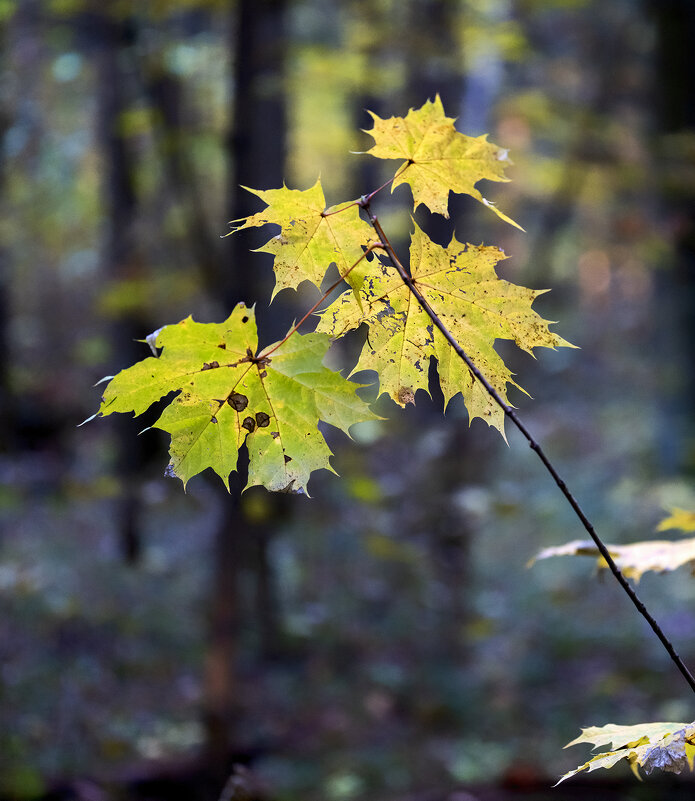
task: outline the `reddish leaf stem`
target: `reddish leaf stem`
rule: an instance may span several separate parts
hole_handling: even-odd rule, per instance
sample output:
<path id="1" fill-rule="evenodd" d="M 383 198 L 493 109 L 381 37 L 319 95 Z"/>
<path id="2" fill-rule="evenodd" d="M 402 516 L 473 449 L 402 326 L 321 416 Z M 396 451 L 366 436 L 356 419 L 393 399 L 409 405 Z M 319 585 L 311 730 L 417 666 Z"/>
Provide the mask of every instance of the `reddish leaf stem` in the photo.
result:
<path id="1" fill-rule="evenodd" d="M 674 647 L 657 622 L 646 608 L 615 562 L 610 553 L 570 490 L 539 444 L 533 438 L 514 410 L 508 405 L 480 371 L 441 320 L 417 287 L 412 278 L 396 255 L 377 218 L 371 213 L 367 195 L 361 206 L 369 216 L 370 221 L 382 243 L 391 263 L 420 306 L 475 377 L 529 443 L 530 448 L 534 450 L 579 519 L 618 582 L 638 611 L 647 622 L 691 688 L 695 693 L 695 679 L 676 651 Z"/>
<path id="2" fill-rule="evenodd" d="M 349 203 L 341 207 L 329 212 L 324 212 L 321 216 L 326 217 L 331 216 L 342 212 L 351 207 L 356 205 L 362 208 L 366 208 L 373 198 L 381 191 L 393 183 L 395 179 L 405 171 L 409 167 L 411 162 L 407 162 L 401 169 L 397 171 L 395 175 L 379 187 L 368 194 L 363 196 L 358 200 Z"/>
<path id="3" fill-rule="evenodd" d="M 376 249 L 386 250 L 386 247 L 380 242 L 370 244 L 365 251 L 323 294 L 298 322 L 290 330 L 283 339 L 278 342 L 269 349 L 264 351 L 254 358 L 256 362 L 267 358 L 289 339 L 309 317 L 343 281 L 358 264 L 370 253 Z"/>

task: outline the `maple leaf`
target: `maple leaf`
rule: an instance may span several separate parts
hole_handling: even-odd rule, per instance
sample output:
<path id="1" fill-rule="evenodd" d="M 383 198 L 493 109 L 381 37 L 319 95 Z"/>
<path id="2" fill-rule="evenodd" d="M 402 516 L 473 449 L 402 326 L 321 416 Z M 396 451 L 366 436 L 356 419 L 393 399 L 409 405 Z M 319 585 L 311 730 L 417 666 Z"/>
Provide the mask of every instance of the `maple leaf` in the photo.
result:
<path id="1" fill-rule="evenodd" d="M 506 399 L 506 384 L 518 386 L 494 347 L 494 339 L 510 339 L 530 354 L 535 347 L 573 346 L 548 329 L 549 323 L 531 309 L 532 302 L 546 290 L 531 290 L 498 278 L 494 267 L 506 255 L 497 248 L 459 243 L 454 237 L 447 248 L 437 245 L 415 224 L 410 251 L 410 269 L 412 280 L 473 362 L 502 397 Z M 368 337 L 353 373 L 363 370 L 375 370 L 379 375 L 381 394 L 386 393 L 401 406 L 413 401 L 417 389 L 428 390 L 428 369 L 430 357 L 437 357 L 440 381 L 446 405 L 458 392 L 462 393 L 471 420 L 479 416 L 504 433 L 504 413 L 449 345 L 399 276 L 386 263 L 368 276 L 361 291 L 363 312 L 350 292 L 345 292 L 323 312 L 317 330 L 338 337 L 365 322 L 369 325 Z"/>
<path id="2" fill-rule="evenodd" d="M 610 768 L 623 759 L 627 759 L 633 771 L 639 777 L 638 767 L 642 767 L 647 774 L 658 768 L 666 772 L 681 773 L 688 767 L 692 771 L 695 754 L 695 723 L 658 722 L 624 726 L 611 724 L 601 727 L 591 727 L 582 729 L 582 734 L 574 740 L 567 744 L 566 748 L 581 743 L 593 743 L 595 748 L 610 744 L 611 750 L 597 755 L 582 765 L 562 776 L 556 785 L 582 771 L 591 772 L 599 768 Z"/>
<path id="3" fill-rule="evenodd" d="M 657 527 L 656 531 L 664 531 L 672 529 L 678 529 L 687 532 L 691 532 L 695 531 L 695 511 L 676 508 L 672 508 L 671 513 L 668 517 L 661 521 Z"/>
<path id="4" fill-rule="evenodd" d="M 495 212 L 500 218 L 522 230 L 520 226 L 483 197 L 474 185 L 480 180 L 507 181 L 504 170 L 511 164 L 507 151 L 488 141 L 486 136 L 470 137 L 456 131 L 453 118 L 446 117 L 438 94 L 433 102 L 428 100 L 419 110 L 410 109 L 405 118 L 397 117 L 383 119 L 369 111 L 374 121 L 373 129 L 365 131 L 374 138 L 375 144 L 367 153 L 380 159 L 400 159 L 404 162 L 398 169 L 392 184 L 392 191 L 405 182 L 411 186 L 415 210 L 421 203 L 448 219 L 448 191 L 470 195 Z"/>
<path id="5" fill-rule="evenodd" d="M 231 233 L 247 228 L 273 224 L 280 226 L 280 232 L 256 251 L 273 254 L 276 279 L 272 297 L 285 288 L 296 288 L 306 279 L 319 288 L 329 266 L 334 262 L 341 276 L 345 275 L 361 256 L 368 245 L 377 239 L 371 226 L 359 217 L 359 207 L 353 203 L 346 203 L 327 209 L 320 179 L 308 190 L 292 190 L 287 188 L 264 190 L 247 189 L 268 204 L 266 209 L 241 220 Z M 346 280 L 356 293 L 360 287 L 369 266 L 363 261 L 347 274 Z"/>
<path id="6" fill-rule="evenodd" d="M 660 573 L 674 570 L 686 564 L 695 572 L 695 537 L 675 541 L 661 540 L 649 540 L 623 545 L 605 545 L 616 565 L 626 577 L 639 581 L 644 573 L 651 571 Z M 543 549 L 528 563 L 530 567 L 535 561 L 556 556 L 598 556 L 597 566 L 600 570 L 608 568 L 607 564 L 592 541 L 577 540 L 558 546 L 554 546 Z M 676 528 L 686 532 L 695 531 L 695 512 L 674 508 L 669 516 L 657 526 L 657 532 Z"/>
<path id="7" fill-rule="evenodd" d="M 99 412 L 103 417 L 115 412 L 133 412 L 137 416 L 173 390 L 179 392 L 153 426 L 171 434 L 169 471 L 186 482 L 209 466 L 229 485 L 229 473 L 236 469 L 239 448 L 246 442 L 250 460 L 247 486 L 262 485 L 270 490 L 305 491 L 312 470 L 330 469 L 330 450 L 317 426 L 320 419 L 347 432 L 351 424 L 377 418 L 354 392 L 359 386 L 321 364 L 331 341 L 324 334 L 291 335 L 266 358 L 257 355 L 257 332 L 254 311 L 239 303 L 225 322 L 218 324 L 195 322 L 191 317 L 158 331 L 153 345 L 163 349 L 159 357 L 149 357 L 114 376 L 106 388 Z"/>
<path id="8" fill-rule="evenodd" d="M 695 538 L 678 541 L 669 541 L 653 540 L 624 545 L 607 544 L 606 547 L 617 566 L 626 577 L 639 581 L 644 573 L 649 571 L 660 572 L 672 571 L 686 564 L 690 564 L 692 569 L 695 565 Z M 597 565 L 599 570 L 607 569 L 607 564 L 592 541 L 575 541 L 559 546 L 546 548 L 540 551 L 531 562 L 557 556 L 598 556 Z"/>

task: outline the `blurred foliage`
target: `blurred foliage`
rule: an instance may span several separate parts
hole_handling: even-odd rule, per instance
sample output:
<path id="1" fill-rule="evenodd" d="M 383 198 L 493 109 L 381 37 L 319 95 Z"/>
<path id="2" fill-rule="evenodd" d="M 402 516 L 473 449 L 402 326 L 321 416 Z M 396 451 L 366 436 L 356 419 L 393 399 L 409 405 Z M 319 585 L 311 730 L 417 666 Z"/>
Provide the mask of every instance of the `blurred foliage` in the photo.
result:
<path id="1" fill-rule="evenodd" d="M 127 17 L 135 34 L 119 53 L 128 103 L 120 121 L 137 191 L 136 256 L 117 276 L 106 270 L 104 164 L 95 116 L 100 93 L 92 24 L 95 5 L 78 0 L 2 2 L 0 228 L 2 454 L 0 464 L 0 795 L 28 798 L 61 777 L 116 775 L 138 760 L 178 758 L 202 745 L 201 700 L 213 541 L 224 503 L 202 476 L 191 481 L 186 495 L 155 466 L 137 479 L 145 551 L 138 567 L 125 566 L 118 550 L 114 506 L 129 489 L 115 469 L 118 434 L 105 423 L 75 429 L 99 404 L 93 382 L 122 368 L 112 328 L 124 314 L 140 314 L 142 335 L 191 313 L 200 321 L 222 320 L 229 312 L 205 277 L 191 243 L 191 205 L 199 210 L 220 253 L 224 254 L 226 171 L 236 4 L 199 0 L 108 4 L 116 19 Z M 536 551 L 576 537 L 576 522 L 513 431 L 507 448 L 455 404 L 442 418 L 442 399 L 418 393 L 417 406 L 400 413 L 385 399 L 376 408 L 391 421 L 357 427 L 354 442 L 327 430 L 341 479 L 322 472 L 275 528 L 267 550 L 280 626 L 277 657 L 264 658 L 259 644 L 258 577 L 246 561 L 242 574 L 239 686 L 244 744 L 258 747 L 257 773 L 281 801 L 395 799 L 415 790 L 500 778 L 520 765 L 559 776 L 576 762 L 558 748 L 588 722 L 693 719 L 692 706 L 661 652 L 612 583 L 587 577 L 586 565 L 555 559 L 526 572 L 524 565 Z M 470 199 L 455 217 L 457 239 L 498 245 L 508 254 L 504 278 L 537 288 L 554 288 L 537 303 L 540 315 L 562 321 L 562 334 L 583 350 L 540 354 L 537 361 L 505 350 L 505 358 L 534 398 L 513 398 L 530 429 L 542 440 L 606 540 L 620 544 L 646 537 L 667 507 L 693 508 L 692 327 L 692 265 L 681 261 L 692 231 L 695 132 L 687 125 L 663 131 L 660 104 L 664 96 L 654 6 L 626 0 L 348 1 L 292 0 L 287 25 L 288 186 L 305 190 L 320 172 L 330 202 L 373 189 L 380 181 L 352 151 L 368 148 L 366 106 L 387 118 L 427 99 L 410 100 L 411 63 L 426 45 L 433 54 L 417 67 L 422 76 L 447 74 L 459 102 L 458 129 L 510 148 L 513 183 L 496 186 L 496 201 L 529 232 L 512 231 Z M 683 570 L 668 579 L 645 574 L 640 593 L 692 665 L 695 585 Z M 154 74 L 177 82 L 180 143 L 189 157 L 189 184 L 173 187 L 164 161 L 172 135 L 143 84 Z M 428 26 L 410 24 L 416 9 L 434 16 L 444 5 L 452 14 L 457 50 L 444 53 Z M 408 199 L 395 194 L 377 209 L 384 224 L 408 227 Z M 246 520 L 272 519 L 270 499 L 258 492 L 241 497 Z M 276 301 L 291 319 L 310 305 L 302 295 Z M 159 434 L 147 431 L 138 442 L 157 443 Z M 355 358 L 360 335 L 344 351 Z"/>

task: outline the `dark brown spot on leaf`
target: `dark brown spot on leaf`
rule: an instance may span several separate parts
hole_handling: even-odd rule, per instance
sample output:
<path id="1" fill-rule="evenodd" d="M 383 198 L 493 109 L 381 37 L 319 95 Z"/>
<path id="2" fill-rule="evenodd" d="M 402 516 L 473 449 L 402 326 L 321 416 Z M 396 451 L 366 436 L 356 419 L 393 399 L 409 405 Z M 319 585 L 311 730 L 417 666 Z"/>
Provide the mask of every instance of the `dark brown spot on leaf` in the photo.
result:
<path id="1" fill-rule="evenodd" d="M 291 457 L 286 454 L 285 453 L 284 458 L 285 463 L 290 463 L 288 462 L 292 461 L 292 457 Z"/>
<path id="2" fill-rule="evenodd" d="M 216 423 L 218 422 L 216 417 L 214 416 L 212 416 L 211 419 L 211 423 L 217 424 Z"/>
<path id="3" fill-rule="evenodd" d="M 267 371 L 264 370 L 259 373 L 259 376 L 261 379 L 266 377 L 267 375 Z"/>
<path id="4" fill-rule="evenodd" d="M 227 398 L 228 404 L 238 412 L 243 411 L 247 407 L 248 403 L 248 399 L 245 395 L 238 393 L 234 392 Z"/>
<path id="5" fill-rule="evenodd" d="M 410 403 L 414 404 L 414 393 L 412 388 L 406 387 L 401 387 L 398 392 L 398 400 L 400 404 L 406 404 Z"/>
<path id="6" fill-rule="evenodd" d="M 273 431 L 272 433 L 271 431 L 271 436 L 275 439 L 279 437 L 279 432 L 275 431 Z"/>
<path id="7" fill-rule="evenodd" d="M 241 321 L 243 323 L 244 323 L 248 322 L 249 318 L 248 316 L 244 316 Z"/>
<path id="8" fill-rule="evenodd" d="M 241 426 L 250 432 L 252 432 L 255 430 L 256 424 L 255 420 L 249 416 L 244 419 Z"/>
<path id="9" fill-rule="evenodd" d="M 217 347 L 224 350 L 226 349 L 226 344 L 224 343 L 222 343 L 217 346 Z"/>
<path id="10" fill-rule="evenodd" d="M 267 413 L 263 412 L 257 412 L 255 418 L 256 416 L 256 421 L 259 427 L 264 427 L 268 426 L 270 421 L 270 417 Z"/>

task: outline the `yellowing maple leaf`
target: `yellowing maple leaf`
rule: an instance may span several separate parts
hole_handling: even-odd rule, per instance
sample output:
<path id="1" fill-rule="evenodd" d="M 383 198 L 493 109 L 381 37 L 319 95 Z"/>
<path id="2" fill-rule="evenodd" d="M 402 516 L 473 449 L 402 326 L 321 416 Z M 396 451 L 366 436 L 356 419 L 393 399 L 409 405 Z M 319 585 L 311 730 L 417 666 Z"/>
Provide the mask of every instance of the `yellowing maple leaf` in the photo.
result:
<path id="1" fill-rule="evenodd" d="M 530 290 L 498 278 L 494 266 L 506 256 L 498 248 L 463 244 L 453 238 L 447 249 L 435 244 L 416 224 L 410 250 L 410 271 L 414 283 L 468 355 L 502 397 L 506 399 L 506 384 L 515 384 L 510 372 L 494 349 L 495 339 L 510 339 L 530 354 L 535 347 L 573 346 L 548 329 L 549 324 L 530 308 L 534 300 L 543 290 Z M 338 337 L 365 322 L 369 325 L 368 337 L 354 371 L 375 370 L 379 375 L 381 393 L 387 393 L 401 406 L 413 401 L 417 389 L 428 390 L 428 369 L 430 357 L 437 357 L 440 380 L 446 403 L 458 392 L 462 393 L 471 420 L 479 416 L 503 432 L 504 414 L 435 327 L 400 277 L 385 263 L 368 276 L 361 291 L 363 312 L 351 292 L 344 293 L 323 312 L 317 330 Z"/>
<path id="2" fill-rule="evenodd" d="M 470 137 L 456 131 L 453 118 L 446 117 L 438 94 L 433 102 L 428 100 L 419 110 L 410 109 L 405 118 L 397 117 L 382 119 L 370 111 L 375 126 L 367 132 L 375 139 L 375 144 L 367 153 L 380 159 L 400 159 L 404 162 L 398 169 L 392 184 L 392 190 L 404 183 L 410 184 L 415 208 L 421 204 L 448 219 L 448 191 L 470 195 L 485 205 L 507 222 L 519 228 L 518 224 L 501 212 L 474 187 L 479 180 L 508 181 L 504 170 L 511 164 L 507 151 L 487 141 L 487 136 Z"/>
<path id="3" fill-rule="evenodd" d="M 657 531 L 664 531 L 672 529 L 678 529 L 687 532 L 691 532 L 695 531 L 695 511 L 677 508 L 673 508 L 670 515 L 660 522 L 657 527 Z"/>
<path id="4" fill-rule="evenodd" d="M 270 490 L 305 491 L 312 470 L 330 469 L 330 450 L 317 426 L 319 419 L 347 431 L 353 423 L 377 418 L 354 392 L 359 386 L 321 364 L 331 341 L 324 334 L 293 335 L 276 348 L 266 348 L 269 357 L 257 356 L 257 332 L 254 311 L 239 303 L 225 322 L 218 324 L 196 323 L 191 317 L 158 331 L 153 345 L 163 349 L 160 357 L 149 357 L 113 377 L 105 390 L 99 413 L 103 416 L 116 412 L 143 413 L 151 404 L 173 391 L 180 391 L 153 426 L 171 434 L 169 471 L 186 482 L 209 466 L 228 484 L 229 473 L 236 469 L 239 448 L 246 442 L 250 458 L 248 485 L 262 485 Z"/>
<path id="5" fill-rule="evenodd" d="M 564 774 L 557 784 L 583 771 L 591 772 L 599 768 L 610 768 L 623 759 L 627 759 L 639 779 L 638 767 L 642 767 L 648 774 L 657 768 L 667 772 L 680 773 L 688 767 L 692 771 L 695 754 L 695 723 L 681 723 L 659 722 L 624 726 L 611 724 L 601 727 L 591 727 L 582 729 L 582 734 L 564 747 L 568 747 L 581 743 L 593 743 L 595 748 L 610 744 L 612 750 L 597 755 L 576 769 Z"/>
<path id="6" fill-rule="evenodd" d="M 238 222 L 232 233 L 246 228 L 274 224 L 280 226 L 280 232 L 257 251 L 275 255 L 274 266 L 276 281 L 272 297 L 285 288 L 296 288 L 306 279 L 319 288 L 329 266 L 334 262 L 341 275 L 345 275 L 360 257 L 369 244 L 378 240 L 370 225 L 360 218 L 358 205 L 349 202 L 327 209 L 320 179 L 308 190 L 292 190 L 287 188 L 264 190 L 248 189 L 267 204 L 267 208 Z M 362 261 L 345 278 L 355 292 L 360 288 L 368 265 Z"/>

